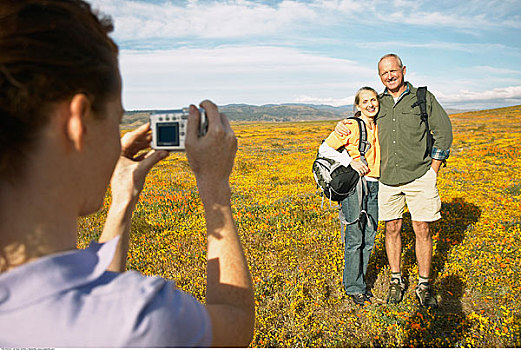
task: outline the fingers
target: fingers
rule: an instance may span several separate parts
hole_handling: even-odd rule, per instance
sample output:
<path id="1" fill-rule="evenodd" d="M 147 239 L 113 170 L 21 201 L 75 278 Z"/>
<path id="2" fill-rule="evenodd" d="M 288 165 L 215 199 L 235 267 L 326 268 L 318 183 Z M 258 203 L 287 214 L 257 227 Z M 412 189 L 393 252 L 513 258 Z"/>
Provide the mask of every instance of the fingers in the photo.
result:
<path id="1" fill-rule="evenodd" d="M 200 103 L 200 107 L 204 109 L 208 120 L 208 129 L 207 133 L 213 132 L 212 133 L 225 131 L 225 133 L 233 133 L 233 131 L 226 116 L 218 111 L 218 107 L 212 102 L 208 100 L 204 100 L 204 101 Z M 187 124 L 187 143 L 191 144 L 192 139 L 199 136 L 200 112 L 194 105 L 190 105 L 190 117 Z"/>
<path id="2" fill-rule="evenodd" d="M 200 122 L 200 117 L 201 119 L 200 113 L 196 106 L 192 104 L 189 108 L 189 117 L 187 123 L 187 140 L 186 138 L 187 143 L 190 143 L 190 139 L 196 138 L 198 135 L 199 126 Z"/>
<path id="3" fill-rule="evenodd" d="M 359 173 L 360 176 L 367 175 L 365 174 L 369 173 L 369 169 L 367 165 L 362 162 L 358 161 L 353 161 L 351 164 L 352 168 Z"/>
<path id="4" fill-rule="evenodd" d="M 153 166 L 163 159 L 167 157 L 170 153 L 168 151 L 160 150 L 150 150 L 139 163 L 139 167 L 145 172 L 145 175 L 151 170 Z"/>
<path id="5" fill-rule="evenodd" d="M 208 132 L 210 132 L 210 130 L 219 131 L 223 124 L 222 125 L 221 117 L 219 113 L 218 108 L 214 103 L 208 100 L 204 100 L 200 105 L 205 111 L 208 119 Z"/>
<path id="6" fill-rule="evenodd" d="M 148 148 L 152 137 L 150 131 L 150 123 L 148 122 L 134 130 L 125 134 L 121 139 L 122 155 L 128 158 L 132 158 L 140 151 L 146 148 Z"/>
<path id="7" fill-rule="evenodd" d="M 358 173 L 360 176 L 364 176 L 366 173 L 367 172 L 363 169 L 359 168 L 360 169 L 355 169 Z"/>
<path id="8" fill-rule="evenodd" d="M 347 120 L 345 119 L 338 122 L 335 128 L 335 132 L 343 136 L 349 136 L 349 135 L 351 132 L 347 126 L 347 125 L 351 124 L 351 120 Z"/>
<path id="9" fill-rule="evenodd" d="M 134 133 L 138 135 L 146 134 L 150 129 L 150 122 L 148 122 L 146 123 L 132 131 Z"/>
<path id="10" fill-rule="evenodd" d="M 134 130 L 129 132 L 123 136 L 122 140 L 122 145 L 125 146 L 129 145 L 133 143 L 137 140 L 141 138 L 146 137 L 148 133 L 150 130 L 150 124 L 151 123 L 147 122 Z M 124 145 L 123 143 L 124 141 L 125 143 Z"/>

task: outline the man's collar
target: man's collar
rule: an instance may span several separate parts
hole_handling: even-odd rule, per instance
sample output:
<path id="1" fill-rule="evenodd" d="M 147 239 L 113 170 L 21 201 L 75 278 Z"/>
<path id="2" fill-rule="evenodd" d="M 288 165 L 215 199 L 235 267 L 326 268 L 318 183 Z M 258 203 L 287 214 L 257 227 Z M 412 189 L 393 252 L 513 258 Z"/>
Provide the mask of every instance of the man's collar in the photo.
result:
<path id="1" fill-rule="evenodd" d="M 402 98 L 405 95 L 410 92 L 410 87 L 411 87 L 410 83 L 406 81 L 405 83 L 406 87 L 406 90 L 399 96 L 398 100 Z M 386 87 L 383 92 L 382 94 L 385 95 L 391 95 L 388 91 L 387 87 Z"/>

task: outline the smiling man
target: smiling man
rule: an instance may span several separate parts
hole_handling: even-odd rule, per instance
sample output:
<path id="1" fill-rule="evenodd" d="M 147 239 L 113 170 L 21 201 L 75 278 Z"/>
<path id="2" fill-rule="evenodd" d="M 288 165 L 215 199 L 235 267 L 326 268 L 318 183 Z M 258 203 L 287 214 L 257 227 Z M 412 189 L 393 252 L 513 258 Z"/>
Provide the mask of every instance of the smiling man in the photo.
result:
<path id="1" fill-rule="evenodd" d="M 432 241 L 429 224 L 441 218 L 440 212 L 441 203 L 436 184 L 437 175 L 443 161 L 449 157 L 452 140 L 452 128 L 448 115 L 430 92 L 426 92 L 426 108 L 428 116 L 429 132 L 422 119 L 420 108 L 417 103 L 417 89 L 405 80 L 406 68 L 396 54 L 387 54 L 381 58 L 378 64 L 379 77 L 386 88 L 379 96 L 380 108 L 377 120 L 381 157 L 378 199 L 380 221 L 385 221 L 386 232 L 385 239 L 386 250 L 392 274 L 387 302 L 395 304 L 401 302 L 406 286 L 401 275 L 401 230 L 403 213 L 407 205 L 410 213 L 416 238 L 415 247 L 419 273 L 418 283 L 415 293 L 422 307 L 438 307 L 429 282 L 432 258 Z M 349 132 L 343 124 L 348 121 L 338 122 L 336 131 L 343 135 Z M 434 139 L 432 147 L 427 143 L 430 131 Z"/>
<path id="2" fill-rule="evenodd" d="M 379 76 L 386 89 L 380 96 L 381 109 L 377 119 L 381 149 L 381 172 L 379 194 L 379 217 L 386 222 L 386 250 L 392 274 L 388 298 L 388 303 L 400 303 L 405 287 L 401 274 L 400 260 L 402 248 L 401 243 L 402 218 L 406 203 L 410 213 L 416 238 L 416 255 L 418 263 L 419 278 L 415 293 L 422 307 L 437 307 L 437 302 L 432 292 L 429 282 L 432 257 L 432 241 L 429 223 L 440 219 L 441 202 L 436 185 L 437 174 L 443 161 L 448 158 L 452 139 L 452 131 L 450 119 L 433 95 L 427 91 L 426 102 L 429 127 L 433 134 L 434 142 L 431 151 L 427 141 L 429 132 L 421 118 L 420 107 L 416 105 L 417 99 L 416 93 L 417 89 L 405 80 L 406 68 L 399 57 L 393 53 L 381 57 L 378 66 Z"/>

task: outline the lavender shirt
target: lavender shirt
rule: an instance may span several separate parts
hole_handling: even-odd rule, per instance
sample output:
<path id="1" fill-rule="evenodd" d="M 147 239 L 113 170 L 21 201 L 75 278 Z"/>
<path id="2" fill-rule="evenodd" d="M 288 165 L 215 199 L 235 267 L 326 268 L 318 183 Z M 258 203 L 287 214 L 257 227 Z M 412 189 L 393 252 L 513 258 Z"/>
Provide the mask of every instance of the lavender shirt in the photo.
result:
<path id="1" fill-rule="evenodd" d="M 0 274 L 0 347 L 194 347 L 198 346 L 207 347 L 211 345 L 211 324 L 205 307 L 191 296 L 175 288 L 174 282 L 157 277 L 146 277 L 134 271 L 119 274 L 105 271 L 113 258 L 118 238 L 104 244 L 92 243 L 86 250 L 78 250 L 47 256 L 4 273 Z"/>

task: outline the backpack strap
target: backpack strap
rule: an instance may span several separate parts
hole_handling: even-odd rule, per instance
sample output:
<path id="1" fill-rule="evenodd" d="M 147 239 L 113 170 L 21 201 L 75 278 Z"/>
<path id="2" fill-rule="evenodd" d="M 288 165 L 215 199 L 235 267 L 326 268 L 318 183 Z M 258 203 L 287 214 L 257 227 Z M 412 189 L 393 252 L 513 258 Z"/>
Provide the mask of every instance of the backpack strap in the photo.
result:
<path id="1" fill-rule="evenodd" d="M 345 237 L 344 233 L 345 227 L 349 225 L 358 224 L 360 229 L 363 230 L 364 225 L 368 225 L 371 229 L 375 229 L 376 227 L 371 216 L 367 212 L 367 204 L 364 198 L 369 192 L 368 188 L 367 181 L 363 176 L 357 184 L 358 204 L 359 204 L 360 212 L 359 217 L 354 220 L 355 221 L 348 222 L 342 210 L 342 207 L 339 208 L 339 215 L 341 230 L 341 242 L 344 242 Z"/>
<path id="2" fill-rule="evenodd" d="M 368 141 L 367 140 L 367 131 L 365 123 L 361 118 L 355 117 L 349 117 L 345 119 L 352 119 L 357 121 L 359 128 L 360 135 L 360 139 L 358 148 L 360 155 L 361 160 L 365 163 L 367 164 L 367 162 L 365 158 L 365 155 L 368 150 L 370 146 Z"/>
<path id="3" fill-rule="evenodd" d="M 420 108 L 421 115 L 421 119 L 425 124 L 427 128 L 427 130 L 429 130 L 428 123 L 428 116 L 426 102 L 426 97 L 427 87 L 425 86 L 421 86 L 423 87 L 418 87 L 416 93 L 417 100 L 411 107 L 415 108 L 413 107 L 419 106 Z"/>
<path id="4" fill-rule="evenodd" d="M 421 119 L 425 126 L 427 133 L 427 148 L 426 153 L 430 156 L 434 142 L 432 133 L 431 133 L 428 121 L 428 117 L 426 100 L 427 86 L 423 86 L 417 88 L 416 94 L 417 100 L 411 107 L 419 106 L 421 115 L 420 114 Z"/>
<path id="5" fill-rule="evenodd" d="M 366 223 L 372 228 L 372 223 L 367 212 L 366 202 L 364 199 L 368 192 L 368 186 L 365 178 L 362 176 L 357 184 L 358 203 L 360 210 L 360 214 L 358 218 L 351 222 L 348 222 L 343 214 L 341 207 L 340 210 L 339 215 L 341 226 L 341 240 L 345 240 L 344 233 L 345 225 L 351 225 L 357 223 L 361 230 Z M 357 121 L 359 127 L 360 137 L 358 150 L 359 150 L 361 161 L 367 164 L 367 161 L 365 155 L 370 146 L 367 135 L 367 131 L 365 123 L 361 118 L 355 117 L 350 117 L 346 119 L 353 119 Z"/>

